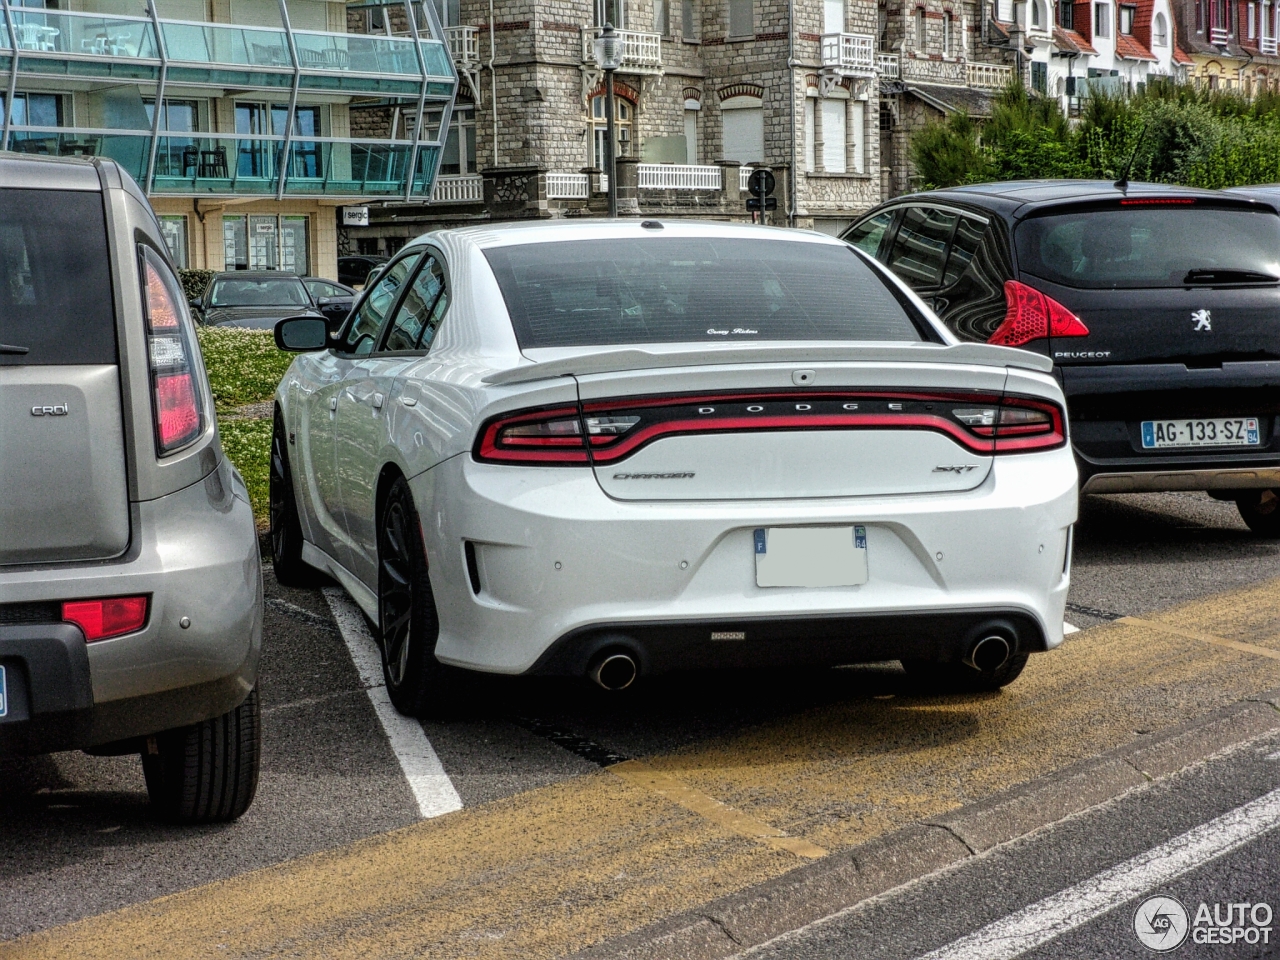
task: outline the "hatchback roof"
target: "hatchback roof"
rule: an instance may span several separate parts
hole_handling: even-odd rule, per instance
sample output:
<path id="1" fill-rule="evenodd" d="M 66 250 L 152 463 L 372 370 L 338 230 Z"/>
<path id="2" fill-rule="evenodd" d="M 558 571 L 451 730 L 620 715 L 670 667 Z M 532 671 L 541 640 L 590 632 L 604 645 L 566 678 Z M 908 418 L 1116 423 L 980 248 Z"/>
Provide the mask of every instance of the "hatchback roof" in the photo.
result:
<path id="1" fill-rule="evenodd" d="M 974 184 L 910 195 L 908 199 L 927 197 L 936 200 L 951 198 L 955 202 L 981 203 L 985 200 L 1010 212 L 1016 210 L 1022 216 L 1037 208 L 1065 202 L 1086 202 L 1096 200 L 1112 200 L 1130 197 L 1182 197 L 1223 200 L 1223 192 L 1168 184 L 1132 182 L 1123 190 L 1110 181 L 1100 180 L 1024 180 L 995 183 Z"/>
<path id="2" fill-rule="evenodd" d="M 0 154 L 0 188 L 16 188 L 58 190 L 101 191 L 101 182 L 95 160 L 16 154 L 7 152 Z"/>
<path id="3" fill-rule="evenodd" d="M 444 230 L 438 233 L 484 248 L 504 245 L 575 240 L 677 237 L 764 239 L 798 242 L 843 244 L 831 236 L 810 231 L 718 221 L 682 220 L 584 218 L 568 220 L 487 224 Z"/>

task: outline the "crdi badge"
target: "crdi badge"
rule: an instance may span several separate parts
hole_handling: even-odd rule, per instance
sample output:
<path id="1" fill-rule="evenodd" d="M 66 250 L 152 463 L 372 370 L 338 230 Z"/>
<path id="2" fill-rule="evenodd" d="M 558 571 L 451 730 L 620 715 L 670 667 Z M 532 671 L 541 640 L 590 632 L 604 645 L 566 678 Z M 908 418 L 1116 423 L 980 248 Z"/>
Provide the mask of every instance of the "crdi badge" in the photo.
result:
<path id="1" fill-rule="evenodd" d="M 1141 903 L 1135 912 L 1133 923 L 1135 933 L 1142 944 L 1155 952 L 1166 952 L 1175 949 L 1185 942 L 1189 931 L 1190 919 L 1187 910 L 1176 898 L 1159 895 L 1150 897 Z"/>

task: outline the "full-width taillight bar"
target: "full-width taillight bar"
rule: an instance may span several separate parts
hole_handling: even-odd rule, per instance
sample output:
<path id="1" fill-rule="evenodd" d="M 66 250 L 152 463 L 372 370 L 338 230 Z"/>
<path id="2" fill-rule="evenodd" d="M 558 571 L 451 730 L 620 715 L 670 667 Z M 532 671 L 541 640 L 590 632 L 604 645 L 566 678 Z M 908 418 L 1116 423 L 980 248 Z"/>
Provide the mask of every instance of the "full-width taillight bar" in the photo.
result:
<path id="1" fill-rule="evenodd" d="M 580 408 L 563 405 L 504 414 L 485 422 L 472 452 L 477 460 L 493 463 L 564 466 L 617 463 L 658 439 L 675 436 L 720 433 L 853 430 L 925 430 L 941 433 L 975 454 L 988 454 L 1048 449 L 1065 444 L 1064 418 L 1058 406 L 1038 399 L 977 394 L 872 392 L 772 393 L 630 398 L 589 402 Z"/>

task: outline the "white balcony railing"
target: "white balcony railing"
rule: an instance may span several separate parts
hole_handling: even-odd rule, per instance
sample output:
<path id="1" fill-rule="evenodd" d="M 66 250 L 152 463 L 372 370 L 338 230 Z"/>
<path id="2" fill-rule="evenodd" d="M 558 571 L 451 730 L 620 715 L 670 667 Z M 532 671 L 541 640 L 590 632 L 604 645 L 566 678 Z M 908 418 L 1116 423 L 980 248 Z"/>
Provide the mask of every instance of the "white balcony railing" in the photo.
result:
<path id="1" fill-rule="evenodd" d="M 745 194 L 749 189 L 749 183 L 751 175 L 754 171 L 755 167 L 743 165 L 739 169 L 739 191 Z"/>
<path id="2" fill-rule="evenodd" d="M 662 64 L 661 35 L 657 33 L 644 33 L 624 30 L 617 32 L 622 39 L 623 53 L 621 70 L 625 71 L 645 73 L 661 72 Z M 596 65 L 594 41 L 602 31 L 595 28 L 582 28 L 582 57 L 585 64 Z"/>
<path id="3" fill-rule="evenodd" d="M 889 53 L 882 53 L 878 52 L 876 55 L 875 64 L 876 73 L 884 78 L 896 79 L 900 77 L 899 59 L 897 54 Z"/>
<path id="4" fill-rule="evenodd" d="M 589 199 L 589 178 L 587 174 L 564 173 L 553 173 L 546 173 L 546 191 L 548 199 Z"/>
<path id="5" fill-rule="evenodd" d="M 1277 38 L 1273 37 L 1262 37 L 1259 44 L 1260 50 L 1263 54 L 1273 56 L 1277 54 Z"/>
<path id="6" fill-rule="evenodd" d="M 968 62 L 966 66 L 966 79 L 969 86 L 990 89 L 1002 89 L 1011 82 L 1013 74 L 1012 66 Z"/>
<path id="7" fill-rule="evenodd" d="M 702 191 L 718 191 L 722 189 L 723 180 L 720 167 L 715 166 L 665 164 L 638 164 L 638 188 L 643 189 L 676 189 Z"/>
<path id="8" fill-rule="evenodd" d="M 1210 30 L 1210 40 L 1212 44 L 1225 44 L 1229 42 L 1230 36 L 1230 32 L 1228 28 L 1224 27 L 1212 27 Z"/>
<path id="9" fill-rule="evenodd" d="M 452 59 L 455 63 L 466 66 L 479 62 L 479 46 L 477 28 L 472 26 L 453 26 L 445 28 L 446 38 Z"/>
<path id="10" fill-rule="evenodd" d="M 443 175 L 436 178 L 431 203 L 448 203 L 479 202 L 483 200 L 483 177 L 476 175 L 449 176 Z"/>
<path id="11" fill-rule="evenodd" d="M 823 34 L 821 41 L 822 65 L 844 76 L 873 76 L 875 66 L 875 39 L 869 35 L 846 33 Z"/>

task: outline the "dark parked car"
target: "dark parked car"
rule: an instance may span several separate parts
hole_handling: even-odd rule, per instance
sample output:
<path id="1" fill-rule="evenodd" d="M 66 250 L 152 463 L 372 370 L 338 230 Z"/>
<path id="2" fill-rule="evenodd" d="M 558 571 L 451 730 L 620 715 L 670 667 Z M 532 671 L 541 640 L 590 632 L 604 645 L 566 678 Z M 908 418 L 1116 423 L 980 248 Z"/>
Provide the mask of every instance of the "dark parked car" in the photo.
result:
<path id="1" fill-rule="evenodd" d="M 353 255 L 338 257 L 338 279 L 343 284 L 355 287 L 366 285 L 369 273 L 388 262 L 388 257 L 373 255 Z"/>
<path id="2" fill-rule="evenodd" d="M 301 278 L 294 275 L 276 272 L 253 272 L 238 271 L 214 275 L 202 297 L 190 302 L 199 319 L 205 324 L 271 331 L 279 319 L 294 316 L 321 314 Z"/>
<path id="3" fill-rule="evenodd" d="M 1072 437 L 1084 493 L 1204 489 L 1219 499 L 1234 499 L 1250 528 L 1265 536 L 1280 536 L 1280 277 L 1280 195 L 1267 202 L 1245 195 L 1156 185 L 1077 181 L 1034 181 L 970 186 L 905 196 L 876 208 L 846 231 L 842 238 L 879 259 L 910 285 L 960 338 L 1018 347 L 1051 356 L 1068 400 Z"/>
<path id="4" fill-rule="evenodd" d="M 336 329 L 346 318 L 359 292 L 350 287 L 327 279 L 314 277 L 304 277 L 303 282 L 320 312 L 330 321 L 331 329 Z"/>

